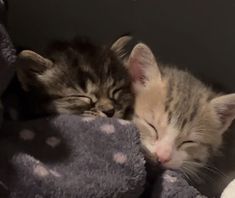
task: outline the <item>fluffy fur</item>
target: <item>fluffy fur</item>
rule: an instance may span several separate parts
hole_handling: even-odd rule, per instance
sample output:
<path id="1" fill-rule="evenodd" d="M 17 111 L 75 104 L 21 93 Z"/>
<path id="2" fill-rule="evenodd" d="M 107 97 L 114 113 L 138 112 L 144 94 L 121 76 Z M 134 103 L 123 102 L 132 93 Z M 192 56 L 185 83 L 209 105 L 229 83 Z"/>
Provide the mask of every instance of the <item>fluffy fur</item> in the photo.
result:
<path id="1" fill-rule="evenodd" d="M 125 36 L 118 39 L 111 47 L 97 46 L 90 42 L 82 39 L 69 42 L 58 42 L 50 46 L 43 56 L 29 50 L 22 51 L 19 55 L 17 70 L 18 78 L 23 88 L 27 93 L 27 103 L 31 105 L 30 109 L 32 109 L 33 113 L 38 115 L 64 113 L 84 114 L 88 114 L 112 117 L 112 116 L 126 118 L 133 103 L 133 97 L 131 89 L 131 83 L 126 69 L 121 59 L 121 53 L 122 49 L 130 38 Z"/>
<path id="2" fill-rule="evenodd" d="M 200 180 L 198 173 L 200 169 L 210 169 L 208 166 L 211 157 L 218 156 L 223 142 L 223 135 L 230 125 L 235 117 L 235 94 L 231 94 L 225 95 L 216 93 L 187 72 L 163 65 L 159 65 L 150 49 L 145 44 L 139 43 L 134 48 L 128 60 L 128 67 L 132 78 L 134 91 L 136 95 L 135 108 L 134 106 L 135 116 L 134 121 L 140 129 L 141 141 L 148 157 L 165 168 L 172 169 L 178 169 L 194 180 Z"/>

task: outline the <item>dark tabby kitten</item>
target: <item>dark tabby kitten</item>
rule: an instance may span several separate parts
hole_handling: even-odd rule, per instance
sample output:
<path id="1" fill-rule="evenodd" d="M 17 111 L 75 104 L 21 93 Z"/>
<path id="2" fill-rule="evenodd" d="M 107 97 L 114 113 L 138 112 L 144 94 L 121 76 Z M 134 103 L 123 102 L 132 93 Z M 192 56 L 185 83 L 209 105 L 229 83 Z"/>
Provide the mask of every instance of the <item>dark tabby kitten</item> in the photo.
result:
<path id="1" fill-rule="evenodd" d="M 133 102 L 133 97 L 131 89 L 131 83 L 127 71 L 121 58 L 122 54 L 122 50 L 130 38 L 125 36 L 118 39 L 111 47 L 103 46 L 97 46 L 86 40 L 82 39 L 69 42 L 58 42 L 50 46 L 44 56 L 42 56 L 32 51 L 25 50 L 20 53 L 17 68 L 17 75 L 21 85 L 26 94 L 27 109 L 31 109 L 31 113 L 38 116 L 49 114 L 67 113 L 80 114 L 88 114 L 112 117 L 127 118 Z"/>

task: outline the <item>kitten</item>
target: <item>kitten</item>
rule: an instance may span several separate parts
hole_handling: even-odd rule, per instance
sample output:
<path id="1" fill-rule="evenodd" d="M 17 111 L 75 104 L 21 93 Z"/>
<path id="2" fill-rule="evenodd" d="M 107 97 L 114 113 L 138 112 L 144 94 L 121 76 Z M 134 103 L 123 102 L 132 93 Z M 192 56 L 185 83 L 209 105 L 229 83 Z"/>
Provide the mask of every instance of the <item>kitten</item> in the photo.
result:
<path id="1" fill-rule="evenodd" d="M 235 94 L 230 94 L 226 95 L 215 93 L 212 89 L 205 85 L 187 72 L 163 65 L 159 65 L 150 49 L 144 44 L 140 43 L 135 46 L 130 55 L 128 62 L 129 73 L 131 74 L 134 92 L 136 96 L 134 110 L 135 115 L 133 119 L 140 130 L 141 141 L 148 158 L 165 168 L 170 169 L 180 170 L 187 176 L 194 180 L 198 179 L 201 169 L 207 169 L 211 157 L 220 156 L 223 142 L 223 136 L 230 126 L 235 117 Z M 208 183 L 206 183 L 206 188 L 208 187 Z M 218 189 L 217 186 L 213 191 Z M 226 157 L 222 162 L 225 162 Z M 235 151 L 233 156 L 235 158 Z"/>
<path id="2" fill-rule="evenodd" d="M 74 114 L 85 114 L 112 117 L 127 118 L 130 109 L 133 104 L 133 95 L 131 89 L 131 82 L 127 71 L 121 58 L 123 48 L 130 39 L 127 35 L 118 39 L 111 47 L 103 46 L 98 46 L 84 39 L 76 40 L 69 42 L 57 42 L 49 47 L 44 56 L 38 54 L 29 50 L 22 51 L 19 55 L 17 66 L 17 75 L 21 85 L 26 94 L 24 101 L 27 105 L 26 109 L 31 110 L 30 115 L 34 114 L 38 116 L 63 113 Z"/>

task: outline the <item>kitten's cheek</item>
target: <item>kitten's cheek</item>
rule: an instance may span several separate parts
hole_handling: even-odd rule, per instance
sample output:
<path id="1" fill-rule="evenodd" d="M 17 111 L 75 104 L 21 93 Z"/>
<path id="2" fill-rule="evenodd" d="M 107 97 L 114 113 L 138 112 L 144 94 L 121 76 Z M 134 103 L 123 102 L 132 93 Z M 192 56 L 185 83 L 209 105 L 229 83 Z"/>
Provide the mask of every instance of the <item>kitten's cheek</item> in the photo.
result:
<path id="1" fill-rule="evenodd" d="M 144 139 L 146 141 L 148 140 L 155 143 L 157 138 L 156 133 L 151 130 L 149 130 L 149 129 L 146 125 L 144 121 L 135 117 L 133 120 L 134 123 L 137 127 L 139 131 L 141 139 Z"/>
<path id="2" fill-rule="evenodd" d="M 183 163 L 186 159 L 187 161 L 188 155 L 185 151 L 179 151 L 181 152 L 176 151 L 173 155 L 172 159 L 164 165 L 165 167 L 170 169 L 174 169 L 176 170 L 181 168 L 183 164 Z"/>
<path id="3" fill-rule="evenodd" d="M 119 118 L 123 118 L 124 114 L 124 113 L 125 112 L 116 110 L 113 117 Z"/>
<path id="4" fill-rule="evenodd" d="M 200 148 L 197 147 L 191 149 L 193 150 L 188 150 L 188 152 L 190 156 L 193 159 L 191 160 L 196 160 L 201 162 L 199 163 L 206 163 L 210 154 L 208 151 L 208 148 L 206 147 L 201 146 Z"/>

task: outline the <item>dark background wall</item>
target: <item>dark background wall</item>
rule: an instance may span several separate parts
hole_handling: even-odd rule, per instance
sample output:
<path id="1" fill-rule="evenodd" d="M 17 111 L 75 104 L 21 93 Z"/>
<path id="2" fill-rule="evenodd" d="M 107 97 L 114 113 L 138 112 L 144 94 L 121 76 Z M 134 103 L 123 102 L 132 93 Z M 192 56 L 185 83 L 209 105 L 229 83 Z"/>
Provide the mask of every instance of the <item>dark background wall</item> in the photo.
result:
<path id="1" fill-rule="evenodd" d="M 104 43 L 110 42 L 120 35 L 128 32 L 133 34 L 136 38 L 145 42 L 151 46 L 158 58 L 163 62 L 176 64 L 182 68 L 187 68 L 197 76 L 205 81 L 212 82 L 220 85 L 230 91 L 235 91 L 235 0 L 125 0 L 9 0 L 9 6 L 8 27 L 11 35 L 16 45 L 25 46 L 38 50 L 42 49 L 50 39 L 61 38 L 71 38 L 78 34 L 81 35 L 86 35 L 99 42 Z"/>

